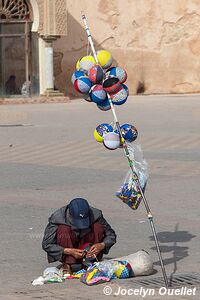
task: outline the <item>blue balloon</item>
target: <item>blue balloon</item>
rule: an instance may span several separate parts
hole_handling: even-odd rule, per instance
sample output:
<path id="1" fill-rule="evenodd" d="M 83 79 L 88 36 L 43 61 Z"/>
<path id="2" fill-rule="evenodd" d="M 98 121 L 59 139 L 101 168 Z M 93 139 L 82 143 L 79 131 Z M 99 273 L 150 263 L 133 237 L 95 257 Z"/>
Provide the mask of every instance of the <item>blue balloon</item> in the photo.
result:
<path id="1" fill-rule="evenodd" d="M 103 111 L 107 111 L 111 109 L 110 103 L 107 97 L 106 100 L 105 100 L 99 104 L 97 104 L 97 106 L 99 109 Z"/>
<path id="2" fill-rule="evenodd" d="M 135 141 L 138 135 L 138 131 L 137 131 L 136 127 L 132 126 L 134 125 L 127 124 L 123 124 L 120 128 L 121 128 L 122 134 L 123 137 L 126 141 L 131 142 Z"/>
<path id="3" fill-rule="evenodd" d="M 102 136 L 106 133 L 111 132 L 113 132 L 113 128 L 110 124 L 106 123 L 101 123 L 103 124 L 98 125 L 96 129 L 96 130 L 100 136 Z"/>
<path id="4" fill-rule="evenodd" d="M 84 72 L 80 71 L 76 71 L 72 74 L 71 81 L 73 85 L 75 81 L 75 80 L 82 76 L 85 76 Z"/>

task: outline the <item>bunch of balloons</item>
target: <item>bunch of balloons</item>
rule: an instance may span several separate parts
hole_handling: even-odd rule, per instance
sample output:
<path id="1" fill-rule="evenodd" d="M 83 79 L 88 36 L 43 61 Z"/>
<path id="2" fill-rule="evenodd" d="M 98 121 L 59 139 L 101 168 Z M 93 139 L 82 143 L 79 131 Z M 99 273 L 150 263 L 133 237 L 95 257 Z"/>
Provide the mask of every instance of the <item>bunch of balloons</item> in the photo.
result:
<path id="1" fill-rule="evenodd" d="M 121 146 L 121 142 L 119 133 L 117 129 L 114 129 L 112 125 L 107 123 L 103 123 L 99 125 L 98 125 L 94 131 L 94 137 L 97 142 L 103 143 L 103 144 L 106 148 L 110 150 L 114 150 L 120 147 Z M 138 133 L 137 129 L 132 125 L 128 124 L 124 124 L 120 126 L 122 134 L 123 139 L 128 142 L 132 142 L 136 140 Z"/>
<path id="2" fill-rule="evenodd" d="M 114 105 L 121 105 L 125 103 L 128 97 L 129 93 L 128 87 L 124 83 L 127 78 L 127 73 L 123 68 L 119 67 L 112 67 L 113 58 L 109 52 L 105 50 L 101 50 L 97 52 L 98 65 L 93 56 L 89 55 L 85 56 L 79 60 L 76 64 L 76 70 L 73 74 L 71 80 L 74 87 L 79 93 L 83 94 L 83 98 L 87 101 L 96 103 L 97 107 L 101 110 L 106 111 L 111 109 L 111 107 L 108 99 L 108 95 Z"/>

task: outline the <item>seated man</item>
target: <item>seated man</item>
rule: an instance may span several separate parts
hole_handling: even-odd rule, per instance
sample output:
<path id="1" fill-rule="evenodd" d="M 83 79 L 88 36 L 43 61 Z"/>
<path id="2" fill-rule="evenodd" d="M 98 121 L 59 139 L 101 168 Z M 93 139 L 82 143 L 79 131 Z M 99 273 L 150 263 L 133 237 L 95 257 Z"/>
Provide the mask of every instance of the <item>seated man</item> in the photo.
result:
<path id="1" fill-rule="evenodd" d="M 91 207 L 85 199 L 79 198 L 74 198 L 68 205 L 61 208 L 54 212 L 49 219 L 49 222 L 45 230 L 42 243 L 42 247 L 47 253 L 49 262 L 59 261 L 63 263 L 64 272 L 71 272 L 70 265 L 82 262 L 85 253 L 83 249 L 85 244 L 91 243 L 92 245 L 87 255 L 89 257 L 96 257 L 100 260 L 104 254 L 108 254 L 109 250 L 116 242 L 116 235 L 114 231 L 104 218 L 101 210 Z"/>

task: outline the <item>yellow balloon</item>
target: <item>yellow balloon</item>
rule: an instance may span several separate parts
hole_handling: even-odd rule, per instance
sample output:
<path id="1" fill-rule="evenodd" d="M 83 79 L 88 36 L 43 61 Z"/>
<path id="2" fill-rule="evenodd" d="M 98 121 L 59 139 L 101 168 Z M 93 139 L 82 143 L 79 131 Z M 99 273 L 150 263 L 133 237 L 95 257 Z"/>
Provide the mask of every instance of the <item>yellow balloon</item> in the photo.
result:
<path id="1" fill-rule="evenodd" d="M 96 129 L 95 129 L 93 134 L 96 141 L 102 143 L 104 139 L 100 134 L 99 136 L 99 134 Z"/>
<path id="2" fill-rule="evenodd" d="M 105 50 L 99 50 L 97 53 L 97 57 L 98 61 L 102 67 L 102 68 L 106 68 L 105 69 L 110 67 L 112 64 L 113 59 L 112 58 L 111 53 Z"/>
<path id="3" fill-rule="evenodd" d="M 95 63 L 96 63 L 94 57 L 91 55 L 87 56 L 84 56 L 83 59 L 82 57 L 80 61 L 89 61 Z"/>
<path id="4" fill-rule="evenodd" d="M 95 60 L 93 56 L 91 55 L 87 56 L 85 56 L 78 60 L 76 64 L 76 69 L 79 70 L 80 69 L 80 65 L 81 61 L 89 61 L 93 63 L 95 63 Z"/>
<path id="5" fill-rule="evenodd" d="M 76 64 L 76 69 L 79 70 L 80 68 L 80 59 L 79 59 Z"/>
<path id="6" fill-rule="evenodd" d="M 80 70 L 87 73 L 94 64 L 95 66 L 95 60 L 93 56 L 89 55 L 90 56 L 84 56 L 80 61 Z"/>

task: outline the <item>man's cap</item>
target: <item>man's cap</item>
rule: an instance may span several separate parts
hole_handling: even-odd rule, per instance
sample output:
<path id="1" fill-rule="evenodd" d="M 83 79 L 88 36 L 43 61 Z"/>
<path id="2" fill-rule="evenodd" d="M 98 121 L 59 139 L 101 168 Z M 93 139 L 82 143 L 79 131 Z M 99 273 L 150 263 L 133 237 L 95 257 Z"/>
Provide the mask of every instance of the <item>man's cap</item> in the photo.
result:
<path id="1" fill-rule="evenodd" d="M 84 229 L 89 228 L 90 224 L 89 211 L 89 206 L 88 201 L 82 198 L 76 198 L 72 200 L 71 201 L 69 204 L 69 213 L 71 217 L 71 222 L 73 227 L 79 229 Z"/>

